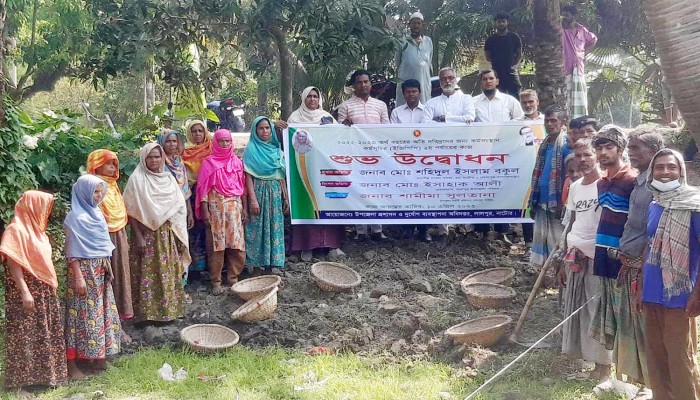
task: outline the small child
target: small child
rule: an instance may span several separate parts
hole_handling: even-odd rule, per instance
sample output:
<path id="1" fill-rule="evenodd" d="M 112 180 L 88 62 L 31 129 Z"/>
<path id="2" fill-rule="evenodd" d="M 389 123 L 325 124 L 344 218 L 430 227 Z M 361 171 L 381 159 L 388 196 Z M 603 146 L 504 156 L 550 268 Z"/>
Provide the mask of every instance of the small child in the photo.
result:
<path id="1" fill-rule="evenodd" d="M 252 125 L 250 140 L 243 154 L 243 160 L 246 178 L 249 216 L 245 229 L 246 247 L 246 265 L 254 269 L 254 274 L 258 272 L 255 268 L 262 268 L 271 269 L 273 273 L 281 273 L 285 260 L 284 229 L 284 216 L 289 210 L 289 204 L 286 191 L 284 157 L 277 137 L 273 132 L 274 127 L 269 118 L 262 116 L 257 118 Z"/>
<path id="2" fill-rule="evenodd" d="M 85 376 L 77 364 L 77 360 L 86 361 L 85 367 L 98 371 L 106 369 L 106 358 L 119 353 L 121 328 L 119 317 L 112 289 L 111 257 L 115 247 L 110 239 L 107 222 L 99 207 L 107 191 L 107 183 L 96 176 L 87 174 L 80 177 L 72 187 L 71 209 L 64 221 L 66 236 L 65 253 L 69 268 L 67 273 L 65 335 L 69 377 L 73 379 L 80 379 Z"/>
<path id="3" fill-rule="evenodd" d="M 107 188 L 104 200 L 99 204 L 107 223 L 110 237 L 115 248 L 111 258 L 111 265 L 113 274 L 112 287 L 121 321 L 132 319 L 134 315 L 132 303 L 131 276 L 129 262 L 129 246 L 126 231 L 126 227 L 128 220 L 123 198 L 117 183 L 119 179 L 119 160 L 115 153 L 106 149 L 98 149 L 89 154 L 86 167 L 88 174 L 96 175 L 107 183 Z M 131 339 L 125 330 L 121 330 L 121 342 L 126 345 L 131 344 Z"/>

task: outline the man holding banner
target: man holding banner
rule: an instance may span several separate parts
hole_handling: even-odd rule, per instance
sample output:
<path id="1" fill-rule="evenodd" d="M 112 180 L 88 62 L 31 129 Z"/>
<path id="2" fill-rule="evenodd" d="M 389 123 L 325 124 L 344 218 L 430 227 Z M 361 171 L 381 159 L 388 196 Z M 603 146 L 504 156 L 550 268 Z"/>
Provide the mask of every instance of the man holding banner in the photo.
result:
<path id="1" fill-rule="evenodd" d="M 342 103 L 338 109 L 338 122 L 349 126 L 353 124 L 385 124 L 389 122 L 388 111 L 386 104 L 379 100 L 370 97 L 371 83 L 369 71 L 363 70 L 357 70 L 351 75 L 350 82 L 354 89 L 354 94 L 352 98 Z M 382 226 L 378 224 L 371 224 L 372 239 L 379 242 L 388 242 L 389 238 L 384 235 L 382 231 Z M 355 240 L 362 241 L 367 240 L 367 224 L 356 225 L 356 233 Z"/>
<path id="2" fill-rule="evenodd" d="M 420 102 L 421 92 L 421 86 L 419 81 L 414 79 L 405 80 L 401 85 L 401 90 L 406 103 L 395 108 L 392 112 L 390 119 L 391 124 L 402 124 L 421 123 L 425 120 L 430 120 L 429 112 L 426 107 Z M 432 241 L 432 238 L 427 230 L 429 226 L 425 224 L 417 225 L 404 225 L 404 238 L 412 238 L 415 228 L 417 228 L 420 241 L 428 242 Z M 445 238 L 446 236 L 446 228 L 445 230 Z"/>

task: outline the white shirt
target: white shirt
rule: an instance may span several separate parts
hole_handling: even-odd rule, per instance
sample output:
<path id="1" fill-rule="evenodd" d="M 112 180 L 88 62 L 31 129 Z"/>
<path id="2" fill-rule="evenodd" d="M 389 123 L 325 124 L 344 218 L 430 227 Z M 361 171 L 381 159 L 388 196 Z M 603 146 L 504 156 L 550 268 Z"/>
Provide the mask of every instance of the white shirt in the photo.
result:
<path id="1" fill-rule="evenodd" d="M 524 115 L 522 108 L 518 100 L 511 96 L 496 90 L 494 97 L 490 100 L 483 93 L 474 97 L 474 104 L 476 112 L 476 121 L 481 122 L 488 122 L 495 123 L 513 120 L 520 118 Z"/>
<path id="2" fill-rule="evenodd" d="M 426 104 L 430 115 L 429 121 L 435 116 L 445 116 L 445 122 L 459 122 L 463 123 L 470 122 L 475 120 L 475 112 L 474 103 L 471 96 L 463 94 L 460 90 L 456 90 L 451 96 L 442 95 L 429 99 Z"/>
<path id="3" fill-rule="evenodd" d="M 567 204 L 567 209 L 575 213 L 575 220 L 570 231 L 567 236 L 567 244 L 569 248 L 575 247 L 585 254 L 588 258 L 594 258 L 595 254 L 595 249 L 596 235 L 601 215 L 602 210 L 598 205 L 598 194 L 597 181 L 586 185 L 582 184 L 583 178 L 571 184 Z"/>
<path id="4" fill-rule="evenodd" d="M 431 117 L 427 117 L 428 115 L 425 105 L 420 102 L 414 109 L 410 109 L 406 103 L 393 109 L 390 119 L 390 123 L 394 124 L 403 123 L 422 123 L 425 118 L 431 119 Z"/>
<path id="5" fill-rule="evenodd" d="M 544 121 L 544 114 L 540 112 L 538 112 L 538 116 L 536 118 L 532 119 L 526 115 L 521 116 L 523 117 L 517 118 L 514 120 L 521 121 Z"/>

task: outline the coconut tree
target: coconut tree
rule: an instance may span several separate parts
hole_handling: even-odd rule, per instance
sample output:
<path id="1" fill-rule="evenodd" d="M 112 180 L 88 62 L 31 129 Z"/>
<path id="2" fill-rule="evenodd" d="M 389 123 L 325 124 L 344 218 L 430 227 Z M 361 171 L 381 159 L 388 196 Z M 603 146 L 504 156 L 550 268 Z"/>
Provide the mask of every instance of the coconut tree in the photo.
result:
<path id="1" fill-rule="evenodd" d="M 539 99 L 542 109 L 555 104 L 565 109 L 567 92 L 562 68 L 563 62 L 563 56 L 561 44 L 560 0 L 533 0 L 533 19 L 534 47 L 533 57 L 536 68 L 536 80 Z"/>
<path id="2" fill-rule="evenodd" d="M 652 29 L 667 81 L 673 93 L 678 106 L 686 122 L 686 126 L 696 142 L 700 144 L 700 65 L 698 61 L 700 57 L 700 2 L 696 0 L 646 0 L 645 10 L 649 24 Z"/>

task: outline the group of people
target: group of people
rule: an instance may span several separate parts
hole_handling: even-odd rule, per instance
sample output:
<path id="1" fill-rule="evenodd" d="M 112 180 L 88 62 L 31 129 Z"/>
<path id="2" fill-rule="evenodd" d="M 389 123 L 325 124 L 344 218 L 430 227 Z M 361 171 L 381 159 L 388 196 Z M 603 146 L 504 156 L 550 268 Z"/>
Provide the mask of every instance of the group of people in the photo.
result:
<path id="1" fill-rule="evenodd" d="M 664 138 L 658 129 L 640 128 L 627 134 L 623 129 L 609 124 L 598 129 L 596 119 L 586 116 L 571 120 L 567 135 L 563 129 L 568 119 L 567 112 L 553 107 L 545 111 L 546 138 L 540 147 L 532 180 L 530 206 L 535 219 L 531 263 L 541 268 L 548 258 L 557 265 L 557 278 L 562 292 L 564 315 L 568 319 L 563 328 L 562 352 L 571 357 L 595 363 L 591 376 L 595 378 L 608 378 L 613 364 L 618 377 L 652 390 L 654 399 L 700 399 L 700 378 L 695 357 L 697 345 L 695 317 L 700 314 L 700 285 L 696 285 L 700 259 L 700 191 L 688 184 L 685 163 L 681 154 L 664 146 Z M 637 398 L 651 398 L 651 394 L 643 389 Z"/>
<path id="2" fill-rule="evenodd" d="M 587 95 L 587 86 L 585 78 L 585 55 L 595 47 L 598 37 L 576 21 L 579 12 L 574 5 L 566 5 L 561 8 L 562 26 L 562 35 L 561 42 L 563 58 L 563 71 L 567 87 L 569 109 L 574 118 L 588 114 Z M 499 80 L 498 87 L 501 93 L 518 98 L 522 88 L 519 73 L 522 56 L 522 42 L 520 36 L 508 29 L 510 17 L 508 13 L 499 13 L 494 16 L 495 33 L 486 38 L 484 46 L 484 56 L 492 67 L 493 79 Z M 401 83 L 414 78 L 419 82 L 421 91 L 420 100 L 424 105 L 430 101 L 433 51 L 433 44 L 430 37 L 423 35 L 424 25 L 424 16 L 418 11 L 410 16 L 408 26 L 410 33 L 403 47 L 397 51 L 395 58 L 397 69 L 397 75 Z M 404 105 L 406 101 L 401 84 L 396 89 L 396 106 Z"/>
<path id="3" fill-rule="evenodd" d="M 122 326 L 127 319 L 137 323 L 166 323 L 184 316 L 187 299 L 185 287 L 189 270 L 208 266 L 213 294 L 220 294 L 235 283 L 246 264 L 255 273 L 284 267 L 284 216 L 288 209 L 282 151 L 271 120 L 260 116 L 254 122 L 250 140 L 241 159 L 235 154 L 231 132 L 221 128 L 212 137 L 203 121 L 193 120 L 186 124 L 188 148 L 180 132 L 164 129 L 154 141 L 141 147 L 139 164 L 130 176 L 122 193 L 119 187 L 119 161 L 116 154 L 106 149 L 98 149 L 88 155 L 85 174 L 79 177 L 72 187 L 71 208 L 64 221 L 67 270 L 64 310 L 59 306 L 57 274 L 52 261 L 52 247 L 46 232 L 54 198 L 51 194 L 33 190 L 25 192 L 15 206 L 15 215 L 0 241 L 0 255 L 6 266 L 5 387 L 22 390 L 33 385 L 54 386 L 64 384 L 69 379 L 81 379 L 86 371 L 103 371 L 108 358 L 118 354 L 122 345 L 132 342 Z M 225 270 L 226 282 L 221 281 Z"/>

